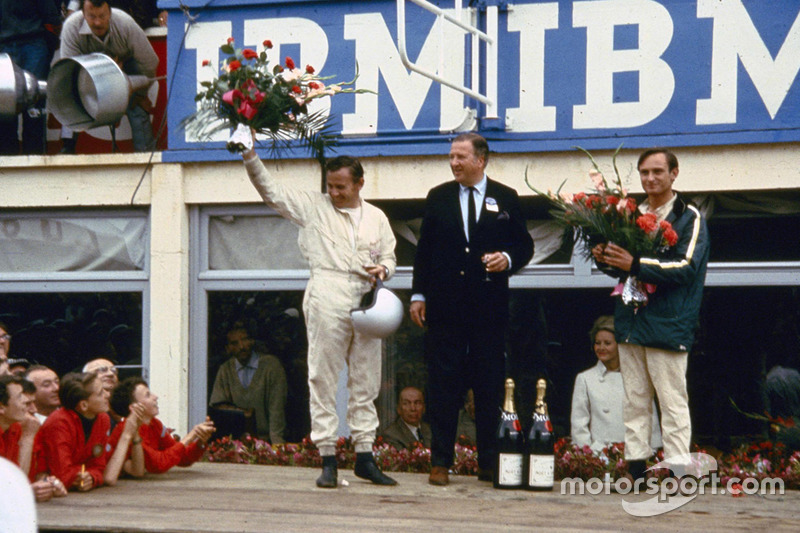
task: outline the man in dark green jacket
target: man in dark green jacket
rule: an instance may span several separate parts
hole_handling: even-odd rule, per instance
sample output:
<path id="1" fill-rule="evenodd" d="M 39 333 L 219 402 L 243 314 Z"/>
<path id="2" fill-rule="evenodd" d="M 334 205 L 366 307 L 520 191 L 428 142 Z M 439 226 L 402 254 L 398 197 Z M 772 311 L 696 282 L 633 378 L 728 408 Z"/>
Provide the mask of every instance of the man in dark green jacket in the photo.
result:
<path id="1" fill-rule="evenodd" d="M 640 282 L 657 286 L 645 306 L 631 307 L 618 298 L 615 313 L 616 339 L 619 345 L 620 365 L 625 393 L 623 414 L 625 425 L 625 456 L 629 462 L 631 475 L 637 479 L 644 475 L 646 461 L 650 456 L 649 437 L 651 433 L 653 394 L 657 395 L 661 409 L 661 421 L 665 460 L 675 466 L 688 464 L 691 428 L 686 381 L 688 354 L 692 346 L 700 308 L 709 252 L 708 231 L 703 217 L 697 208 L 673 191 L 672 186 L 679 173 L 677 157 L 666 149 L 651 149 L 642 153 L 637 164 L 646 199 L 639 208 L 641 212 L 654 214 L 659 222 L 667 220 L 678 235 L 678 242 L 652 257 L 639 257 L 612 243 L 596 245 L 591 252 L 600 267 L 611 266 L 625 278 L 635 276 Z M 673 468 L 677 475 L 682 475 L 681 468 Z"/>

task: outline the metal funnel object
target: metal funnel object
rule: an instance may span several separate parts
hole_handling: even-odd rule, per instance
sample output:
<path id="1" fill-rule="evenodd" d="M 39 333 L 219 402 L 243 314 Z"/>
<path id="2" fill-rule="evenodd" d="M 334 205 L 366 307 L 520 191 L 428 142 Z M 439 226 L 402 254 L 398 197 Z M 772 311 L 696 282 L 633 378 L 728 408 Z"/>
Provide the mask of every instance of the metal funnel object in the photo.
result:
<path id="1" fill-rule="evenodd" d="M 0 53 L 0 118 L 11 118 L 24 111 L 45 95 L 46 91 L 46 82 L 38 80 L 33 74 L 18 67 L 7 53 Z"/>
<path id="2" fill-rule="evenodd" d="M 153 81 L 145 76 L 127 76 L 113 59 L 100 52 L 58 60 L 52 67 L 47 81 L 49 110 L 61 124 L 75 131 L 82 131 L 104 125 L 113 125 L 124 115 L 128 107 L 131 93 L 148 86 Z"/>

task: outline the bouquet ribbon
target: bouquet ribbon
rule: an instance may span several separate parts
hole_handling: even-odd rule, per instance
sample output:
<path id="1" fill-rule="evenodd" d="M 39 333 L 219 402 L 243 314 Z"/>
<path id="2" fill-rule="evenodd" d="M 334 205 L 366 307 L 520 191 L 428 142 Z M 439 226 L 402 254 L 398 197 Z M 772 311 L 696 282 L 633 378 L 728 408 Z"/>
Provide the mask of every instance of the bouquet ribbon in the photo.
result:
<path id="1" fill-rule="evenodd" d="M 625 281 L 616 285 L 610 296 L 621 296 L 624 304 L 636 307 L 647 304 L 649 299 L 647 295 L 652 294 L 656 291 L 657 285 L 642 282 L 634 276 L 629 276 Z"/>

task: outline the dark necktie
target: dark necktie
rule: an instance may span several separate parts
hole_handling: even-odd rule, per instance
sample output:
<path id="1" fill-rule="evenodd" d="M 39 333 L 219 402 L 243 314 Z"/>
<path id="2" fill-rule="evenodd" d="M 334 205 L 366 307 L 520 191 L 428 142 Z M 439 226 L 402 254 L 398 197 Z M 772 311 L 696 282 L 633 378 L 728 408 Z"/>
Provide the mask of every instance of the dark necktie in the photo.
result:
<path id="1" fill-rule="evenodd" d="M 477 222 L 475 203 L 474 198 L 474 194 L 476 191 L 475 187 L 469 187 L 468 210 L 468 241 L 471 240 L 475 233 Z"/>
<path id="2" fill-rule="evenodd" d="M 424 444 L 422 437 L 421 430 L 420 428 L 416 428 L 416 437 L 417 441 Z"/>

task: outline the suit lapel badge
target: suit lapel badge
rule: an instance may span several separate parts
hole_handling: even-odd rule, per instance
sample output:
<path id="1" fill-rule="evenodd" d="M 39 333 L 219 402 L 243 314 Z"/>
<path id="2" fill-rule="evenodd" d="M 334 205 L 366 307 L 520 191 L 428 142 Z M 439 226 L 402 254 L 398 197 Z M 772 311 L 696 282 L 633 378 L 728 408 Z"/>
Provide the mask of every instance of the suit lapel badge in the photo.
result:
<path id="1" fill-rule="evenodd" d="M 495 212 L 495 213 L 499 211 L 499 208 L 497 202 L 494 198 L 490 197 L 486 197 L 485 200 L 485 204 L 486 210 L 491 212 Z"/>

